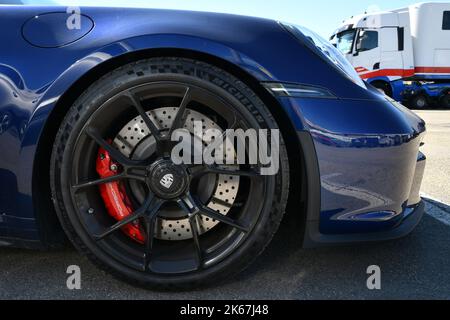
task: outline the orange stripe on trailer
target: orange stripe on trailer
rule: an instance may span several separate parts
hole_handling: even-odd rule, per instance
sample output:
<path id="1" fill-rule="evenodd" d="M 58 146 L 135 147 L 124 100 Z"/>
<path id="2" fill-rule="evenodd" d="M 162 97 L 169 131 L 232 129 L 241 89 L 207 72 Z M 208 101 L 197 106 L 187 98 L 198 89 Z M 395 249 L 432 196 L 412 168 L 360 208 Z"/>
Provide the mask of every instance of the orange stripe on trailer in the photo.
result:
<path id="1" fill-rule="evenodd" d="M 356 67 L 355 69 L 358 73 L 365 72 L 369 71 L 369 70 L 363 67 Z"/>
<path id="2" fill-rule="evenodd" d="M 416 67 L 415 70 L 416 73 L 436 73 L 443 74 L 450 73 L 450 67 Z"/>
<path id="3" fill-rule="evenodd" d="M 383 70 L 378 70 L 359 75 L 362 79 L 366 79 L 376 77 L 381 77 L 386 76 L 384 77 L 395 76 L 406 77 L 410 77 L 415 75 L 415 70 L 413 69 L 381 69 Z"/>

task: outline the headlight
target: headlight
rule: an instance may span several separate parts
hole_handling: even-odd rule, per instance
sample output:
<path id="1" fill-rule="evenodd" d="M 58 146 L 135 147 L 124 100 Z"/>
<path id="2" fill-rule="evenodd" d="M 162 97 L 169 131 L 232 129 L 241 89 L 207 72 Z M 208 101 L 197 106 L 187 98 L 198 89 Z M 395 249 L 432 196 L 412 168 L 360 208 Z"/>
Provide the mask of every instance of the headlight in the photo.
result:
<path id="1" fill-rule="evenodd" d="M 327 89 L 321 87 L 306 85 L 296 84 L 282 83 L 278 83 L 266 82 L 262 84 L 275 96 L 285 97 L 304 98 L 319 98 L 336 99 L 338 98 Z"/>
<path id="2" fill-rule="evenodd" d="M 336 49 L 333 45 L 309 29 L 303 27 L 285 23 L 280 23 L 284 28 L 299 40 L 303 42 L 311 49 L 317 53 L 327 61 L 332 63 L 336 67 L 358 85 L 366 89 L 365 83 L 358 75 L 353 67 L 343 55 L 340 51 Z"/>

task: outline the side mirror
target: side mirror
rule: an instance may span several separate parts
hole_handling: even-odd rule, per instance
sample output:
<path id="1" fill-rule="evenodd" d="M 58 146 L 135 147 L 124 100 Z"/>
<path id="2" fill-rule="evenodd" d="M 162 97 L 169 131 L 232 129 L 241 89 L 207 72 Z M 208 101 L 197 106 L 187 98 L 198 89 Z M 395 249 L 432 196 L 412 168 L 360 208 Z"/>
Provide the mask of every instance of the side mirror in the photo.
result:
<path id="1" fill-rule="evenodd" d="M 359 56 L 359 52 L 361 51 L 362 37 L 362 33 L 363 35 L 362 31 L 358 36 L 356 40 L 355 47 L 355 54 L 354 52 L 353 56 Z"/>
<path id="2" fill-rule="evenodd" d="M 356 42 L 356 50 L 357 52 L 361 51 L 362 47 L 363 38 L 365 33 L 364 31 L 361 31 L 358 35 Z"/>

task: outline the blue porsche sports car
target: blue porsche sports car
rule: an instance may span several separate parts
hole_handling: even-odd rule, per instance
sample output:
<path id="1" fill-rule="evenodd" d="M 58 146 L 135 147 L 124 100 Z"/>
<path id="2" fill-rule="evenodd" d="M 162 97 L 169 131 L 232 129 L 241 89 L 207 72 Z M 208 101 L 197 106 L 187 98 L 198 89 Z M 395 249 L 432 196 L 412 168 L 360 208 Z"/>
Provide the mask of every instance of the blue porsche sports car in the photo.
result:
<path id="1" fill-rule="evenodd" d="M 425 123 L 413 113 L 362 81 L 338 51 L 315 33 L 302 27 L 265 19 L 221 14 L 162 10 L 82 7 L 0 6 L 0 245 L 50 249 L 59 246 L 68 238 L 80 252 L 102 269 L 133 284 L 154 288 L 185 288 L 215 283 L 241 271 L 261 253 L 273 237 L 286 211 L 294 215 L 300 224 L 304 247 L 396 239 L 410 233 L 420 221 L 424 211 L 419 192 L 426 160 L 420 149 L 425 131 Z M 174 132 L 180 130 L 200 141 L 200 147 L 228 136 L 204 138 L 203 129 L 226 133 L 232 130 L 252 130 L 279 133 L 276 157 L 279 169 L 272 174 L 262 174 L 262 164 L 181 164 L 173 162 Z M 234 142 L 225 152 L 235 155 Z M 199 122 L 201 133 L 194 130 Z"/>

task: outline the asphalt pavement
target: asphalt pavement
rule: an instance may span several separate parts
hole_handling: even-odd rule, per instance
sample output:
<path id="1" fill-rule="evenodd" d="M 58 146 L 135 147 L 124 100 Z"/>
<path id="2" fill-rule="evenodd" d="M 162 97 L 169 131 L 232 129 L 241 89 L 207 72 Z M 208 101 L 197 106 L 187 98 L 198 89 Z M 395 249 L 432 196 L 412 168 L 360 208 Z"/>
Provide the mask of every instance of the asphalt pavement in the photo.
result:
<path id="1" fill-rule="evenodd" d="M 428 165 L 422 191 L 426 197 L 427 213 L 417 229 L 408 237 L 395 241 L 345 247 L 337 247 L 305 250 L 299 247 L 300 239 L 293 224 L 283 224 L 275 239 L 259 259 L 241 275 L 220 286 L 197 291 L 173 293 L 149 291 L 133 287 L 118 281 L 98 270 L 70 247 L 52 252 L 40 252 L 0 247 L 0 299 L 207 299 L 418 299 L 450 299 L 450 205 L 450 176 L 448 168 L 450 157 L 450 111 L 424 111 L 419 113 L 428 123 L 428 133 L 424 150 L 428 157 Z M 66 285 L 67 277 L 66 270 L 69 265 L 78 265 L 81 269 L 81 290 L 69 290 Z M 368 278 L 367 267 L 377 265 L 381 270 L 381 290 L 368 290 L 366 283 Z"/>

